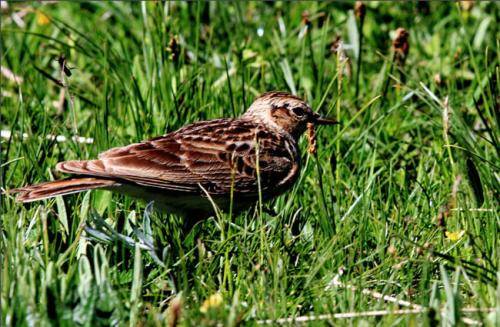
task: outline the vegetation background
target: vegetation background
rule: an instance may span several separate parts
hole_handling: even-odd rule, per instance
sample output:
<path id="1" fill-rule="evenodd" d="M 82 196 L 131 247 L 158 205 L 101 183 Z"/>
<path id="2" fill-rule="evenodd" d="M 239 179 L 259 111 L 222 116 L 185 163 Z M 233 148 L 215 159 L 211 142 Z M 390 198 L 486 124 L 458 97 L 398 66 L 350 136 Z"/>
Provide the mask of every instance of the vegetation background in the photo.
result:
<path id="1" fill-rule="evenodd" d="M 317 111 L 340 119 L 341 126 L 318 130 L 318 156 L 307 154 L 307 140 L 303 139 L 303 174 L 293 190 L 276 200 L 235 217 L 223 213 L 198 225 L 187 236 L 180 232 L 181 221 L 175 216 L 155 214 L 143 202 L 101 191 L 22 205 L 2 194 L 1 263 L 1 305 L 3 325 L 196 325 L 254 325 L 267 319 L 309 317 L 308 324 L 422 325 L 498 324 L 500 289 L 498 285 L 499 231 L 499 51 L 499 3 L 367 2 L 365 16 L 350 2 L 128 2 L 1 2 L 1 187 L 5 189 L 62 177 L 52 169 L 58 161 L 94 157 L 105 149 L 163 134 L 195 121 L 240 115 L 258 94 L 271 90 L 286 90 L 305 97 Z M 408 31 L 409 53 L 403 41 L 392 44 L 399 26 Z M 75 134 L 93 140 L 73 140 Z"/>

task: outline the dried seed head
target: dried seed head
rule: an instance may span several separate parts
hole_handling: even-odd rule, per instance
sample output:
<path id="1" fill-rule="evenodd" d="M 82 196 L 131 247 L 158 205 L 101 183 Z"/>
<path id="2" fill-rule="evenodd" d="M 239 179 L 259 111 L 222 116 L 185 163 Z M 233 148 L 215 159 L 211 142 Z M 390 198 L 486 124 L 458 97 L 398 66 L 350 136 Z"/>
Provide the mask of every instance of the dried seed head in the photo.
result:
<path id="1" fill-rule="evenodd" d="M 421 247 L 417 247 L 416 250 L 416 254 L 420 256 L 421 255 L 424 253 L 424 249 Z"/>
<path id="2" fill-rule="evenodd" d="M 361 22 L 364 18 L 366 13 L 366 8 L 365 4 L 361 1 L 356 1 L 355 4 L 354 9 L 355 15 Z"/>
<path id="3" fill-rule="evenodd" d="M 64 54 L 60 54 L 58 58 L 56 59 L 60 67 L 61 73 L 68 77 L 70 77 L 72 74 L 70 69 L 67 65 L 67 60 L 65 55 Z"/>
<path id="4" fill-rule="evenodd" d="M 435 73 L 433 80 L 434 78 L 434 81 L 437 86 L 441 86 L 442 82 L 442 78 L 440 74 L 438 72 L 436 75 Z"/>
<path id="5" fill-rule="evenodd" d="M 400 27 L 396 30 L 395 37 L 393 41 L 393 48 L 395 57 L 395 61 L 398 65 L 403 66 L 406 58 L 409 52 L 409 34 L 406 30 L 406 29 Z"/>
<path id="6" fill-rule="evenodd" d="M 316 20 L 318 28 L 324 27 L 323 26 L 326 21 L 328 17 L 328 15 L 327 14 L 323 12 L 320 12 L 316 14 Z"/>
<path id="7" fill-rule="evenodd" d="M 310 15 L 308 11 L 304 11 L 304 13 L 303 11 L 301 15 L 302 17 L 302 23 L 305 25 L 310 26 L 311 24 L 311 22 L 309 18 L 310 18 Z"/>
<path id="8" fill-rule="evenodd" d="M 409 50 L 409 41 L 408 43 L 409 34 L 406 30 L 406 29 L 400 27 L 400 28 L 397 29 L 395 34 L 395 38 L 393 42 L 393 46 L 394 50 L 400 52 L 406 56 L 408 54 Z"/>
<path id="9" fill-rule="evenodd" d="M 317 146 L 316 139 L 316 135 L 315 131 L 314 124 L 309 122 L 308 124 L 307 122 L 307 134 L 309 145 L 308 152 L 313 155 L 317 153 L 317 151 L 316 144 Z"/>
<path id="10" fill-rule="evenodd" d="M 167 49 L 167 51 L 171 54 L 171 58 L 174 63 L 176 63 L 179 61 L 180 51 L 180 46 L 176 36 L 171 36 Z"/>
<path id="11" fill-rule="evenodd" d="M 429 14 L 430 12 L 430 1 L 428 0 L 419 0 L 417 3 L 417 11 L 425 15 Z"/>
<path id="12" fill-rule="evenodd" d="M 351 62 L 349 57 L 347 56 L 342 38 L 338 35 L 335 40 L 331 43 L 330 50 L 330 51 L 338 56 L 339 61 L 344 68 L 343 73 L 343 74 L 349 78 L 351 77 L 352 70 L 351 67 Z"/>
<path id="13" fill-rule="evenodd" d="M 460 1 L 460 7 L 465 11 L 469 11 L 473 8 L 474 4 L 474 1 L 472 0 L 466 0 L 464 1 Z"/>
<path id="14" fill-rule="evenodd" d="M 406 292 L 408 297 L 411 298 L 416 294 L 416 290 L 413 288 L 411 287 L 407 289 Z"/>
<path id="15" fill-rule="evenodd" d="M 180 296 L 176 296 L 170 303 L 169 310 L 169 317 L 168 326 L 170 327 L 174 327 L 178 325 L 182 312 L 182 299 Z"/>
<path id="16" fill-rule="evenodd" d="M 396 256 L 397 252 L 397 250 L 395 246 L 394 245 L 390 245 L 387 250 L 388 253 L 393 256 Z"/>
<path id="17" fill-rule="evenodd" d="M 330 50 L 331 52 L 336 54 L 339 50 L 340 51 L 343 45 L 343 43 L 341 38 L 338 34 L 335 39 L 330 45 Z"/>
<path id="18" fill-rule="evenodd" d="M 446 230 L 446 220 L 449 215 L 450 211 L 448 207 L 448 205 L 445 205 L 440 208 L 439 213 L 437 218 L 437 222 L 438 226 L 442 228 L 444 230 Z"/>
<path id="19" fill-rule="evenodd" d="M 403 268 L 405 262 L 404 261 L 394 265 L 393 266 L 392 268 L 396 270 L 399 270 Z"/>

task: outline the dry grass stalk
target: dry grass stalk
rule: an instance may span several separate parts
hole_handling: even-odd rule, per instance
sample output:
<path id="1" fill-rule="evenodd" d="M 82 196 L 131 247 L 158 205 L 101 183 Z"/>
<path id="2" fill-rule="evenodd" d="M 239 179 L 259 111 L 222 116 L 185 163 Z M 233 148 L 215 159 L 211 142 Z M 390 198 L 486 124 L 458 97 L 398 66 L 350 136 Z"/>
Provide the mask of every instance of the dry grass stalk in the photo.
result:
<path id="1" fill-rule="evenodd" d="M 15 74 L 9 69 L 7 67 L 1 66 L 0 67 L 0 71 L 3 76 L 10 81 L 11 81 L 17 84 L 21 84 L 23 82 L 23 78 Z"/>
<path id="2" fill-rule="evenodd" d="M 451 211 L 452 210 L 456 207 L 458 190 L 461 183 L 462 178 L 461 175 L 457 175 L 454 182 L 452 187 L 452 191 L 449 203 L 449 207 Z"/>
<path id="3" fill-rule="evenodd" d="M 424 307 L 420 305 L 407 301 L 398 299 L 398 298 L 389 295 L 385 295 L 381 293 L 368 289 L 361 289 L 361 294 L 368 295 L 376 299 L 383 300 L 387 302 L 395 303 L 399 305 L 405 307 L 411 307 L 420 310 L 424 309 Z M 354 291 L 358 290 L 356 287 L 348 284 L 345 284 L 339 281 L 338 278 L 334 278 L 331 282 L 330 285 L 348 289 Z"/>
<path id="4" fill-rule="evenodd" d="M 442 102 L 443 112 L 442 116 L 443 122 L 443 135 L 449 158 L 451 164 L 454 172 L 455 170 L 454 166 L 455 166 L 453 158 L 451 151 L 450 139 L 449 138 L 450 122 L 450 118 L 451 112 L 449 102 L 449 98 L 447 95 Z"/>
<path id="5" fill-rule="evenodd" d="M 57 111 L 57 115 L 62 115 L 62 113 L 63 113 L 67 103 L 66 98 L 65 88 L 61 88 L 59 94 L 58 100 L 54 101 L 53 100 L 53 105 L 56 109 Z"/>
<path id="6" fill-rule="evenodd" d="M 8 139 L 12 137 L 16 137 L 16 136 L 21 138 L 21 140 L 29 138 L 29 136 L 26 132 L 21 135 L 12 135 L 12 132 L 8 130 L 1 130 L 0 135 L 1 138 Z M 92 144 L 94 141 L 94 139 L 76 135 L 71 137 L 71 140 L 78 143 Z M 67 137 L 63 135 L 58 135 L 48 134 L 47 136 L 46 134 L 46 139 L 50 140 L 54 140 L 57 142 L 64 142 L 69 141 Z"/>
<path id="7" fill-rule="evenodd" d="M 403 307 L 413 308 L 412 309 L 402 310 L 400 314 L 422 313 L 427 312 L 431 309 L 418 304 L 403 300 L 397 298 L 389 295 L 385 295 L 381 293 L 368 289 L 361 289 L 361 293 L 372 297 L 376 299 L 383 300 L 387 302 L 391 302 Z M 327 287 L 334 286 L 345 288 L 354 291 L 358 290 L 355 286 L 343 283 L 339 280 L 341 275 L 336 275 Z M 477 325 L 481 324 L 477 321 L 466 317 L 462 317 L 462 322 L 469 325 Z M 397 314 L 396 311 L 383 310 L 379 312 L 386 312 L 383 314 L 372 314 L 378 311 L 367 311 L 373 315 L 384 315 Z M 331 318 L 353 318 L 357 316 L 347 317 L 333 317 L 335 314 Z M 443 309 L 440 313 L 442 315 L 446 314 Z M 362 312 L 360 313 L 353 313 L 356 314 L 365 314 L 366 312 Z M 465 312 L 475 312 L 473 311 L 462 311 Z M 339 315 L 345 315 L 343 314 L 336 314 Z M 469 309 L 475 309 L 474 307 Z M 482 309 L 476 309 L 479 311 Z"/>
<path id="8" fill-rule="evenodd" d="M 258 320 L 256 324 L 266 325 L 307 323 L 309 322 L 325 320 L 342 319 L 383 316 L 392 315 L 401 315 L 420 314 L 429 312 L 430 308 L 423 308 L 419 309 L 412 309 L 390 310 L 381 310 L 357 312 L 352 312 L 331 314 L 327 314 L 306 316 L 292 317 L 276 319 Z M 494 312 L 496 308 L 487 308 L 483 309 L 479 308 L 464 308 L 461 313 L 475 313 L 480 312 L 485 313 Z M 463 316 L 462 323 L 469 325 L 480 325 L 480 322 L 474 320 Z M 444 310 L 440 311 L 441 315 L 445 314 Z"/>

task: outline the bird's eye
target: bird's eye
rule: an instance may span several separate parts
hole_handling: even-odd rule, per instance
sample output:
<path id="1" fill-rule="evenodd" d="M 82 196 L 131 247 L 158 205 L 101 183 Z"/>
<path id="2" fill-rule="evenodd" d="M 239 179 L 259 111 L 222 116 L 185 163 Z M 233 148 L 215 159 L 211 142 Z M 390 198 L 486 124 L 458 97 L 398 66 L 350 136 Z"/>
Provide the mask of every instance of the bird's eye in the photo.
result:
<path id="1" fill-rule="evenodd" d="M 303 109 L 299 107 L 296 107 L 292 109 L 293 112 L 296 116 L 301 117 L 305 115 L 305 113 Z"/>

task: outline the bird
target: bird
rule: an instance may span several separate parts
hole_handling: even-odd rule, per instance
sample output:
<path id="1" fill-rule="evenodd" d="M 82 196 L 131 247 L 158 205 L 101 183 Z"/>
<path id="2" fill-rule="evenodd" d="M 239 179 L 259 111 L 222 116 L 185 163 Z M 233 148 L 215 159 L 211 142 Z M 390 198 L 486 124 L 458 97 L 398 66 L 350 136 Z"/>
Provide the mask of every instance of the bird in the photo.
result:
<path id="1" fill-rule="evenodd" d="M 25 203 L 95 189 L 109 190 L 151 202 L 161 210 L 187 216 L 199 220 L 214 214 L 214 204 L 223 211 L 231 209 L 237 212 L 247 209 L 261 199 L 266 202 L 292 188 L 300 173 L 300 153 L 298 144 L 300 137 L 309 126 L 338 124 L 334 119 L 322 117 L 311 109 L 307 102 L 299 97 L 286 92 L 272 91 L 257 97 L 244 114 L 237 118 L 223 118 L 192 123 L 167 134 L 137 143 L 109 149 L 92 160 L 74 160 L 59 162 L 55 167 L 59 172 L 70 174 L 69 178 L 8 190 L 9 193 L 17 194 L 16 200 Z"/>

